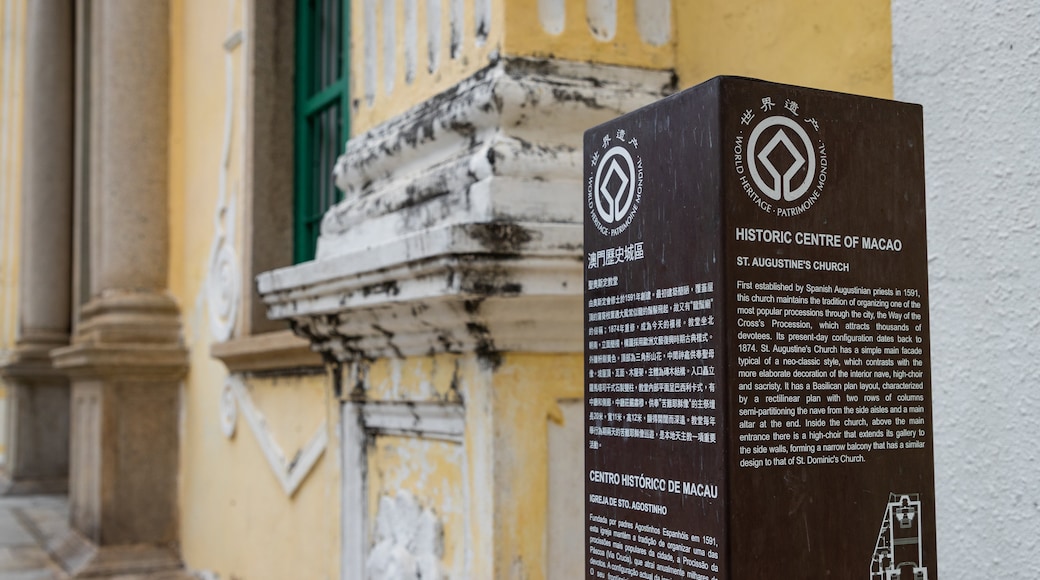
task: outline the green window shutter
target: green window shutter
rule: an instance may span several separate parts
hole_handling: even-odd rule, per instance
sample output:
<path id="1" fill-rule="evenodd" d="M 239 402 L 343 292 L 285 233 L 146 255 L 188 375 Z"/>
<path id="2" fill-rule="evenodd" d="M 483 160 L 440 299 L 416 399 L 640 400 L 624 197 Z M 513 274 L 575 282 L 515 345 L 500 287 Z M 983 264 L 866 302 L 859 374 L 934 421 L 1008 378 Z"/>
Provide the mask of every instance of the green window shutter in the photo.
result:
<path id="1" fill-rule="evenodd" d="M 295 263 L 314 259 L 322 215 L 342 197 L 335 185 L 332 174 L 335 163 L 349 135 L 349 0 L 297 0 L 296 30 L 295 133 L 294 252 Z"/>

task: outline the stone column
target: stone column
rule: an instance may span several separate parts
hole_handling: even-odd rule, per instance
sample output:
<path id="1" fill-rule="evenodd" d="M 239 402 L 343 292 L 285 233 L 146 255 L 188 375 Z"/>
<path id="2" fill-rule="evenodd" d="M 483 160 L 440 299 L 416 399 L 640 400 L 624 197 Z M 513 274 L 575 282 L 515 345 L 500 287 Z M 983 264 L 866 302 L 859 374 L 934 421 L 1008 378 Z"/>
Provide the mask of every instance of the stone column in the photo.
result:
<path id="1" fill-rule="evenodd" d="M 27 34 L 27 73 L 25 83 L 25 125 L 22 206 L 23 210 L 17 344 L 13 353 L 0 370 L 9 381 L 8 426 L 8 458 L 5 476 L 7 493 L 59 491 L 65 487 L 68 471 L 69 388 L 67 378 L 54 370 L 49 354 L 52 349 L 68 344 L 70 326 L 72 197 L 73 185 L 73 4 L 69 2 L 36 2 L 28 3 Z"/>
<path id="2" fill-rule="evenodd" d="M 72 438 L 69 492 L 71 526 L 92 543 L 89 561 L 72 566 L 73 557 L 62 562 L 70 572 L 87 575 L 100 571 L 140 572 L 178 565 L 171 547 L 177 541 L 176 516 L 178 386 L 187 368 L 187 354 L 181 342 L 178 308 L 166 291 L 168 258 L 167 175 L 169 108 L 169 1 L 94 0 L 92 16 L 90 142 L 90 301 L 82 308 L 72 345 L 54 352 L 55 364 L 68 373 L 72 381 Z"/>

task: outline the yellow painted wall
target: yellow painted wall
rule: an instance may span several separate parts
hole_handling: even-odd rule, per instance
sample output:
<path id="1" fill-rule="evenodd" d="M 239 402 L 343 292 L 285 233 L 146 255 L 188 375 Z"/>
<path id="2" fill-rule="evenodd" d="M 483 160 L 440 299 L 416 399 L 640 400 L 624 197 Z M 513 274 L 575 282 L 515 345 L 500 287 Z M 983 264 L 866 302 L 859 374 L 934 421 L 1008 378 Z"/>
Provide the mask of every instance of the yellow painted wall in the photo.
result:
<path id="1" fill-rule="evenodd" d="M 426 401 L 457 402 L 459 398 L 458 387 L 461 381 L 472 379 L 472 363 L 463 357 L 451 354 L 441 354 L 436 356 L 412 357 L 405 359 L 381 359 L 372 364 L 361 366 L 362 382 L 365 386 L 366 398 L 373 400 L 398 401 Z"/>
<path id="2" fill-rule="evenodd" d="M 338 578 L 340 542 L 339 404 L 332 399 L 329 378 L 319 375 L 247 378 L 249 397 L 266 418 L 271 437 L 290 457 L 324 421 L 331 444 L 294 497 L 286 497 L 262 453 L 258 439 L 240 415 L 232 440 L 221 433 L 219 401 L 227 370 L 209 355 L 210 337 L 204 287 L 216 216 L 224 134 L 227 67 L 233 67 L 232 149 L 227 174 L 231 183 L 242 183 L 244 51 L 236 52 L 228 65 L 222 45 L 231 30 L 243 27 L 245 0 L 222 1 L 172 0 L 172 48 L 170 186 L 171 253 L 170 288 L 182 308 L 185 338 L 191 353 L 191 371 L 184 385 L 180 485 L 182 551 L 189 568 L 241 579 Z M 494 1 L 489 42 L 466 48 L 453 60 L 448 53 L 449 24 L 443 19 L 441 67 L 431 73 L 425 65 L 426 14 L 419 10 L 419 65 L 411 84 L 405 78 L 403 42 L 391 46 L 396 70 L 392 92 L 385 89 L 383 28 L 365 28 L 362 1 L 353 4 L 352 62 L 353 134 L 362 132 L 441 92 L 484 66 L 494 52 L 531 57 L 546 56 L 676 70 L 683 87 L 719 74 L 737 74 L 879 96 L 891 96 L 890 33 L 888 2 L 792 0 L 781 4 L 737 0 L 673 1 L 674 40 L 654 48 L 641 42 L 631 24 L 632 1 L 622 0 L 618 38 L 605 44 L 592 39 L 582 20 L 555 37 L 542 30 L 534 2 Z M 582 357 L 578 354 L 550 355 L 508 354 L 495 371 L 468 354 L 377 361 L 363 366 L 362 381 L 371 400 L 465 401 L 467 433 L 463 444 L 394 436 L 374 436 L 367 450 L 369 533 L 377 518 L 380 498 L 405 489 L 438 514 L 445 526 L 445 568 L 458 578 L 463 570 L 473 578 L 544 578 L 548 492 L 548 424 L 562 420 L 557 401 L 582 397 Z M 370 103 L 364 95 L 366 34 L 377 35 L 376 91 Z M 581 0 L 567 0 L 568 10 L 580 14 Z M 473 31 L 472 10 L 467 9 L 466 32 Z M 395 35 L 403 37 L 404 22 L 395 22 Z M 241 249 L 242 223 L 233 242 Z"/>
<path id="3" fill-rule="evenodd" d="M 173 0 L 171 4 L 171 105 L 169 171 L 170 203 L 170 253 L 169 286 L 181 309 L 185 341 L 190 353 L 190 370 L 182 390 L 182 410 L 179 491 L 181 551 L 188 569 L 216 572 L 223 579 L 255 580 L 296 578 L 331 579 L 339 577 L 340 528 L 340 466 L 337 430 L 339 406 L 329 399 L 328 378 L 322 374 L 270 376 L 244 379 L 249 399 L 264 419 L 265 427 L 259 436 L 249 425 L 240 406 L 234 436 L 229 440 L 222 431 L 220 397 L 228 373 L 223 364 L 209 355 L 212 341 L 205 288 L 211 249 L 215 236 L 222 167 L 226 178 L 226 211 L 221 227 L 235 232 L 229 239 L 241 256 L 244 226 L 242 216 L 244 166 L 246 44 L 239 45 L 227 58 L 224 44 L 237 30 L 245 34 L 247 0 Z M 265 439 L 277 446 L 288 460 L 322 428 L 331 443 L 294 495 L 287 496 L 260 446 Z M 230 145 L 227 167 L 223 166 L 225 137 Z M 232 98 L 229 110 L 226 99 L 230 87 Z"/>
<path id="4" fill-rule="evenodd" d="M 583 398 L 583 356 L 579 354 L 546 355 L 524 354 L 508 354 L 493 378 L 493 396 L 495 463 L 495 578 L 545 578 L 546 540 L 548 509 L 548 465 L 549 461 L 548 426 L 550 421 L 560 422 L 563 418 L 558 405 L 560 400 Z"/>
<path id="5" fill-rule="evenodd" d="M 234 437 L 228 440 L 220 428 L 219 381 L 213 388 L 193 382 L 185 389 L 181 479 L 181 549 L 188 569 L 214 571 L 222 577 L 253 580 L 295 578 L 338 579 L 340 525 L 339 452 L 336 443 L 331 444 L 293 497 L 287 497 L 262 451 L 260 440 L 239 409 Z M 269 435 L 288 459 L 321 428 L 326 429 L 330 442 L 337 442 L 338 413 L 326 413 L 326 409 L 336 407 L 327 398 L 325 375 L 302 377 L 291 376 L 248 380 L 253 405 L 265 416 Z"/>
<path id="6" fill-rule="evenodd" d="M 740 0 L 671 1 L 671 39 L 655 46 L 643 40 L 637 25 L 635 0 L 618 1 L 617 32 L 610 40 L 595 39 L 588 22 L 585 0 L 565 0 L 565 25 L 559 33 L 547 32 L 540 14 L 540 4 L 532 0 L 517 1 L 495 0 L 492 4 L 492 26 L 487 44 L 478 48 L 471 43 L 455 58 L 448 57 L 449 23 L 446 6 L 442 4 L 441 37 L 441 65 L 432 73 L 428 68 L 426 2 L 418 2 L 418 66 L 414 80 L 408 81 L 405 75 L 405 30 L 402 8 L 398 7 L 392 50 L 386 49 L 383 4 L 378 1 L 372 14 L 366 14 L 363 2 L 352 2 L 352 134 L 359 134 L 443 91 L 486 65 L 495 54 L 537 58 L 553 58 L 660 69 L 675 69 L 683 89 L 720 74 L 745 76 L 887 98 L 892 96 L 890 3 L 885 0 L 786 0 L 779 2 Z M 464 33 L 473 35 L 473 0 L 466 0 Z M 386 88 L 386 61 L 395 60 L 392 91 Z M 373 71 L 375 92 L 370 97 L 365 90 Z M 374 48 L 366 42 L 375 39 Z"/>
<path id="7" fill-rule="evenodd" d="M 452 578 L 544 578 L 548 513 L 548 425 L 563 420 L 557 401 L 582 398 L 583 357 L 579 354 L 551 355 L 508 354 L 494 371 L 474 355 L 443 355 L 380 360 L 356 367 L 345 382 L 345 389 L 360 381 L 368 400 L 465 402 L 467 432 L 463 444 L 391 435 L 376 435 L 367 449 L 369 539 L 374 537 L 381 499 L 403 490 L 412 494 L 423 508 L 432 508 L 444 526 L 445 553 L 442 565 Z"/>
<path id="8" fill-rule="evenodd" d="M 376 434 L 367 445 L 367 507 L 368 513 L 367 532 L 370 543 L 375 541 L 381 501 L 386 497 L 395 498 L 402 491 L 410 493 L 422 508 L 432 510 L 443 527 L 444 540 L 442 566 L 450 578 L 480 577 L 472 575 L 471 559 L 490 547 L 489 538 L 474 531 L 479 522 L 471 522 L 473 489 L 469 469 L 474 463 L 471 444 L 404 436 Z M 371 364 L 355 365 L 346 385 L 363 384 L 367 400 L 456 403 L 486 385 L 473 356 L 443 355 L 380 360 Z"/>
<path id="9" fill-rule="evenodd" d="M 358 134 L 449 88 L 487 65 L 493 54 L 500 52 L 502 33 L 502 0 L 493 0 L 492 21 L 486 41 L 478 44 L 476 36 L 475 4 L 484 0 L 464 0 L 461 49 L 452 55 L 450 49 L 451 35 L 450 2 L 435 3 L 440 9 L 439 27 L 440 41 L 437 45 L 437 65 L 431 65 L 429 1 L 417 1 L 416 36 L 412 40 L 406 33 L 403 3 L 397 2 L 395 22 L 392 27 L 394 42 L 387 42 L 384 2 L 351 2 L 351 97 L 354 104 L 351 113 L 351 134 Z M 407 79 L 406 46 L 414 42 L 416 49 L 416 65 L 412 79 Z M 375 89 L 371 99 L 367 94 L 367 83 L 372 83 Z M 388 74 L 387 61 L 393 59 L 393 76 Z M 372 14 L 366 14 L 365 5 L 373 6 Z M 393 87 L 388 88 L 388 76 Z"/>
<path id="10" fill-rule="evenodd" d="M 691 86 L 718 75 L 737 75 L 885 98 L 892 98 L 891 43 L 891 9 L 888 0 L 787 0 L 772 2 L 756 0 L 701 0 L 693 3 L 675 0 L 676 26 L 678 30 L 676 68 L 682 87 Z"/>
<path id="11" fill-rule="evenodd" d="M 586 0 L 566 0 L 564 26 L 561 32 L 554 34 L 545 30 L 540 16 L 538 3 L 533 1 L 504 1 L 506 29 L 504 51 L 506 55 L 543 58 L 555 58 L 658 69 L 672 68 L 675 58 L 675 45 L 671 41 L 655 46 L 643 41 L 637 27 L 635 0 L 622 0 L 618 2 L 617 27 L 615 36 L 608 40 L 598 40 L 591 32 L 586 13 Z"/>
<path id="12" fill-rule="evenodd" d="M 443 566 L 452 578 L 546 578 L 548 503 L 549 424 L 563 421 L 558 402 L 582 398 L 583 357 L 579 354 L 545 355 L 533 354 L 507 354 L 494 370 L 473 355 L 443 355 L 379 360 L 348 373 L 345 389 L 360 381 L 369 400 L 398 401 L 464 401 L 467 431 L 463 444 L 390 435 L 376 435 L 367 450 L 369 538 L 374 537 L 381 499 L 403 490 L 411 493 L 422 507 L 432 508 L 444 525 L 445 548 Z"/>
<path id="13" fill-rule="evenodd" d="M 402 491 L 410 493 L 423 508 L 431 510 L 443 527 L 443 549 L 442 566 L 451 578 L 465 578 L 467 552 L 474 547 L 466 528 L 468 511 L 467 486 L 463 485 L 467 465 L 464 447 L 459 443 L 400 436 L 376 436 L 368 447 L 368 524 L 368 536 L 373 543 L 377 537 L 377 527 L 380 501 L 385 497 L 394 498 Z"/>
<path id="14" fill-rule="evenodd" d="M 383 1 L 371 3 L 372 13 L 366 13 L 366 2 L 352 2 L 351 58 L 352 134 L 359 134 L 448 89 L 484 67 L 499 55 L 539 58 L 553 58 L 662 69 L 673 68 L 675 61 L 675 44 L 671 41 L 652 46 L 642 40 L 636 26 L 635 5 L 632 0 L 622 0 L 619 5 L 617 34 L 607 42 L 593 37 L 586 22 L 584 0 L 566 0 L 568 25 L 560 34 L 551 34 L 545 30 L 540 20 L 537 3 L 533 1 L 495 0 L 491 2 L 491 23 L 486 42 L 478 45 L 475 40 L 475 4 L 484 0 L 463 0 L 462 48 L 454 57 L 449 53 L 451 22 L 448 2 L 441 2 L 439 63 L 432 71 L 429 55 L 428 1 L 418 1 L 416 37 L 417 65 L 413 79 L 407 79 L 406 47 L 411 41 L 407 38 L 402 3 L 397 4 L 395 24 L 392 28 L 395 42 L 388 44 Z M 392 89 L 387 86 L 388 74 L 387 61 L 393 59 Z"/>
<path id="15" fill-rule="evenodd" d="M 22 143 L 24 77 L 25 71 L 25 29 L 26 0 L 0 0 L 0 358 L 4 358 L 4 352 L 14 346 L 17 336 L 18 269 L 20 259 Z M 7 388 L 0 378 L 0 466 L 6 454 L 7 417 Z"/>

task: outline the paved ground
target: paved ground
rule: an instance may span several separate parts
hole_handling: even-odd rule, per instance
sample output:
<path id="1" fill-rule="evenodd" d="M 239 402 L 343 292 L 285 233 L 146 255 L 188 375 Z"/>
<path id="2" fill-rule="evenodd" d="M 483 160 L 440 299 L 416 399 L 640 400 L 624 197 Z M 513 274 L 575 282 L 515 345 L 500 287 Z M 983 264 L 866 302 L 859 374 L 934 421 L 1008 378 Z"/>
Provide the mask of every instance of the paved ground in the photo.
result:
<path id="1" fill-rule="evenodd" d="M 47 535 L 47 531 L 59 526 L 67 529 L 68 513 L 68 503 L 64 496 L 0 496 L 0 580 L 66 580 L 70 578 L 61 568 L 50 559 L 32 530 L 27 525 L 31 520 L 35 526 L 35 533 Z M 171 571 L 162 573 L 106 576 L 104 580 L 199 580 L 197 576 L 178 571 Z"/>
<path id="2" fill-rule="evenodd" d="M 16 515 L 16 509 L 30 509 L 52 511 L 62 517 L 67 517 L 67 503 L 64 497 L 56 496 L 22 496 L 20 497 L 0 497 L 0 580 L 55 580 L 67 578 L 50 560 L 31 533 L 25 528 Z"/>

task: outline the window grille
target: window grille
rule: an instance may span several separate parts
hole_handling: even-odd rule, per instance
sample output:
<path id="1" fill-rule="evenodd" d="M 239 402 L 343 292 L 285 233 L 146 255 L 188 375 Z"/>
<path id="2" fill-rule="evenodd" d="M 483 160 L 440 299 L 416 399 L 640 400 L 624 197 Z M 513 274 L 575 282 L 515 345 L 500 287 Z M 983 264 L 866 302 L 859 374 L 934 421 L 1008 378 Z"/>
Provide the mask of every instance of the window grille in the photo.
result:
<path id="1" fill-rule="evenodd" d="M 349 60 L 349 0 L 297 0 L 296 56 L 294 248 L 294 259 L 297 263 L 314 259 L 322 215 L 342 198 L 331 173 L 349 135 L 349 97 L 348 82 Z"/>

